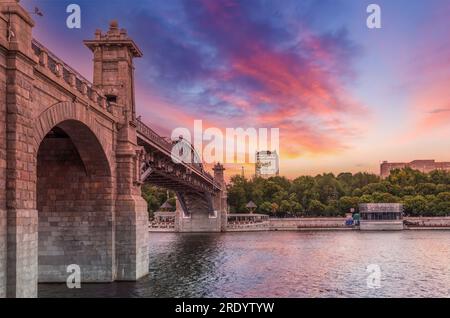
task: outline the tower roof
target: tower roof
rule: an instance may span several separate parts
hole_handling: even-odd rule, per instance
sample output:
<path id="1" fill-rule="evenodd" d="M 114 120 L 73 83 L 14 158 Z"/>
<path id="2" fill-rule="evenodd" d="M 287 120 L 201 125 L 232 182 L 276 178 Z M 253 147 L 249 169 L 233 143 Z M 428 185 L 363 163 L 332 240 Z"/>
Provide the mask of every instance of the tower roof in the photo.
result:
<path id="1" fill-rule="evenodd" d="M 86 40 L 82 42 L 92 51 L 94 51 L 96 47 L 103 46 L 125 46 L 130 50 L 134 57 L 142 57 L 143 53 L 142 52 L 133 40 L 129 38 L 126 29 L 119 29 L 119 25 L 116 19 L 110 22 L 109 30 L 105 33 L 102 33 L 100 29 L 95 32 L 95 40 Z"/>
<path id="2" fill-rule="evenodd" d="M 161 207 L 160 208 L 161 210 L 166 209 L 170 209 L 174 208 L 172 206 L 168 201 L 169 200 L 165 201 Z"/>

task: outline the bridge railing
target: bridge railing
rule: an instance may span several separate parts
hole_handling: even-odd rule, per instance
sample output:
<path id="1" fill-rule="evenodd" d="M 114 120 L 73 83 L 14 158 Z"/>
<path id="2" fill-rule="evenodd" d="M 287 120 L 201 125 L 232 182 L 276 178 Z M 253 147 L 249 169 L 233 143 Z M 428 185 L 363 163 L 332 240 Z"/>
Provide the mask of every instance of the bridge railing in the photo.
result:
<path id="1" fill-rule="evenodd" d="M 107 101 L 106 97 L 101 94 L 94 86 L 94 85 L 73 68 L 60 59 L 37 40 L 33 39 L 32 42 L 32 48 L 35 54 L 39 59 L 39 65 L 48 69 L 55 75 L 63 80 L 63 81 L 96 104 L 110 112 L 111 110 Z"/>
<path id="2" fill-rule="evenodd" d="M 145 124 L 139 119 L 136 120 L 137 126 L 137 131 L 160 147 L 166 150 L 170 153 L 172 150 L 173 144 L 164 138 L 159 135 L 153 130 Z M 201 174 L 202 176 L 218 188 L 221 188 L 220 184 L 216 182 L 211 174 L 206 171 L 201 167 L 195 164 L 189 163 L 185 163 L 187 166 Z"/>
<path id="3" fill-rule="evenodd" d="M 172 144 L 162 137 L 141 121 L 142 120 L 136 119 L 137 125 L 137 131 L 156 144 L 169 152 L 173 151 L 172 150 Z"/>

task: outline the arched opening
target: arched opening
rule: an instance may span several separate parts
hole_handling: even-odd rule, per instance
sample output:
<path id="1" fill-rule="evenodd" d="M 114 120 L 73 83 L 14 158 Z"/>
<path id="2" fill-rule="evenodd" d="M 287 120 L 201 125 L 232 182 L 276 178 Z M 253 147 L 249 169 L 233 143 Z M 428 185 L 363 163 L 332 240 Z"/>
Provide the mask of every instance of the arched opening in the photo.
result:
<path id="1" fill-rule="evenodd" d="M 69 120 L 57 125 L 47 134 L 40 144 L 37 155 L 37 191 L 38 227 L 38 282 L 65 282 L 71 273 L 67 273 L 69 265 L 75 264 L 80 267 L 81 282 L 105 282 L 113 280 L 114 257 L 113 220 L 113 199 L 114 191 L 109 163 L 102 147 L 97 138 L 87 126 L 77 121 Z"/>

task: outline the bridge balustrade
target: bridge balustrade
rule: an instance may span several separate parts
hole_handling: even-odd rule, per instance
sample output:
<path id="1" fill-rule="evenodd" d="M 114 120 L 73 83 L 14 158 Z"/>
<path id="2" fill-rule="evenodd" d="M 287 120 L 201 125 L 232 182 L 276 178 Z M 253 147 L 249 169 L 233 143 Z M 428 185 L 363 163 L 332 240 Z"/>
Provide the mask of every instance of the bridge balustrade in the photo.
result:
<path id="1" fill-rule="evenodd" d="M 92 83 L 50 51 L 43 45 L 33 38 L 32 44 L 32 48 L 35 54 L 39 59 L 41 65 L 47 68 L 56 76 L 61 77 L 64 82 L 75 89 L 81 94 L 102 108 L 104 108 L 109 112 L 113 111 L 107 104 L 106 97 L 101 95 L 94 87 Z"/>

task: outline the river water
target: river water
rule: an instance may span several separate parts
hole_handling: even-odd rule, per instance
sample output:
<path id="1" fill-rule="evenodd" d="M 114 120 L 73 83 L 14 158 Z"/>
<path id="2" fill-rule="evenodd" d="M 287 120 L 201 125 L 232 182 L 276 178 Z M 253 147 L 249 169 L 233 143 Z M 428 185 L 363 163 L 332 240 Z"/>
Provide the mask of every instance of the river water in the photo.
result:
<path id="1" fill-rule="evenodd" d="M 68 289 L 65 284 L 39 284 L 39 297 L 450 297 L 450 231 L 426 231 L 387 232 L 332 231 L 320 232 L 266 232 L 211 234 L 192 234 L 150 233 L 150 275 L 136 282 L 127 282 L 104 284 L 82 284 L 80 289 Z"/>

